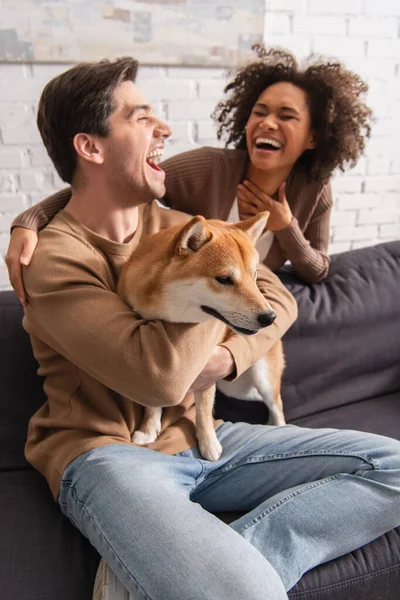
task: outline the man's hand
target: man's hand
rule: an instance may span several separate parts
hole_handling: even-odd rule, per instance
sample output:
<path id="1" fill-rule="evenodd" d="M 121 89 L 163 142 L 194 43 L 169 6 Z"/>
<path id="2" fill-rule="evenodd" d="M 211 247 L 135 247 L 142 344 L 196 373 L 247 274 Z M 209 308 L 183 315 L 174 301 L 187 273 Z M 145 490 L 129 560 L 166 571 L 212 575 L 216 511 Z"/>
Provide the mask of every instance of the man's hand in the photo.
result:
<path id="1" fill-rule="evenodd" d="M 15 227 L 12 232 L 11 238 L 5 259 L 8 271 L 10 282 L 24 307 L 28 304 L 22 277 L 22 265 L 29 265 L 38 241 L 38 237 L 37 232 L 21 227 Z"/>
<path id="2" fill-rule="evenodd" d="M 231 352 L 226 348 L 222 346 L 217 346 L 214 351 L 210 359 L 202 371 L 193 383 L 189 391 L 193 392 L 207 389 L 218 380 L 223 379 L 233 373 L 235 369 L 235 363 Z"/>
<path id="3" fill-rule="evenodd" d="M 237 193 L 240 218 L 243 220 L 251 217 L 263 211 L 269 211 L 270 215 L 268 219 L 266 229 L 274 232 L 279 231 L 288 227 L 292 220 L 293 216 L 285 194 L 285 181 L 279 186 L 278 195 L 278 200 L 273 199 L 254 184 L 248 181 L 245 181 L 238 186 L 238 193 Z"/>

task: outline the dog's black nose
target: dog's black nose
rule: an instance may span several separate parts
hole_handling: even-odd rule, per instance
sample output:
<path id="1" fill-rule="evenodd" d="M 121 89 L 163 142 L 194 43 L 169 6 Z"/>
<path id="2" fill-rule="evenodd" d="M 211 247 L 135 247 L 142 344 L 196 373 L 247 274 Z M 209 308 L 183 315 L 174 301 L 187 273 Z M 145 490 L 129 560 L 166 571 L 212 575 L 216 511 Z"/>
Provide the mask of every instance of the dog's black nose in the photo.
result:
<path id="1" fill-rule="evenodd" d="M 259 323 L 262 327 L 266 327 L 271 325 L 274 321 L 276 319 L 276 315 L 272 310 L 262 313 L 260 313 L 257 318 Z"/>

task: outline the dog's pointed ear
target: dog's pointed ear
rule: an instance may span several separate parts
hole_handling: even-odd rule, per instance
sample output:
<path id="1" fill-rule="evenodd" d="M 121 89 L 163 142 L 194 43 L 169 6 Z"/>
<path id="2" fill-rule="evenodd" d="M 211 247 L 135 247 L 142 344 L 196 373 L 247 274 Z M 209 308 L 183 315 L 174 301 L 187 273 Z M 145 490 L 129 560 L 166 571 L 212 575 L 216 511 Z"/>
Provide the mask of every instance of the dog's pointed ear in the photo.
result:
<path id="1" fill-rule="evenodd" d="M 191 251 L 196 252 L 210 239 L 211 235 L 207 228 L 207 226 L 205 218 L 201 216 L 196 216 L 187 223 L 180 233 L 176 248 L 177 254 L 182 255 Z"/>
<path id="2" fill-rule="evenodd" d="M 250 239 L 254 246 L 263 232 L 266 226 L 270 213 L 268 211 L 264 211 L 249 219 L 234 224 L 235 227 L 240 229 L 246 233 Z"/>

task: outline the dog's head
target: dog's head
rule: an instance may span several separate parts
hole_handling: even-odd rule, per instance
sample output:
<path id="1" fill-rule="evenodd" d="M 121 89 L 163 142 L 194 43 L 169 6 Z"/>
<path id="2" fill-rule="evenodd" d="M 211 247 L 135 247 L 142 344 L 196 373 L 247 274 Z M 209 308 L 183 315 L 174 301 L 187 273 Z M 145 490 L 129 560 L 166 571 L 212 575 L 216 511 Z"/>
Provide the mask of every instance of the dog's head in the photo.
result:
<path id="1" fill-rule="evenodd" d="M 200 216 L 194 217 L 176 234 L 173 243 L 173 256 L 163 274 L 162 304 L 167 314 L 157 317 L 176 322 L 200 322 L 212 317 L 219 319 L 235 332 L 250 335 L 273 323 L 275 315 L 267 301 L 259 290 L 256 283 L 259 258 L 255 245 L 265 228 L 269 213 L 264 212 L 248 220 L 233 224 L 213 220 L 209 221 Z"/>

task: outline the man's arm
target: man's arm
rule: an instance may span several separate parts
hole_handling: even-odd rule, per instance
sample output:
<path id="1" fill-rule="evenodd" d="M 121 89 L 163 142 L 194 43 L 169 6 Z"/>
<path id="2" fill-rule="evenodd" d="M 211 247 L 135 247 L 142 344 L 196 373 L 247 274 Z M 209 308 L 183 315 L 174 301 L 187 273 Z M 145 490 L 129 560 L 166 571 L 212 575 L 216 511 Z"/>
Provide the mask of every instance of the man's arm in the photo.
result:
<path id="1" fill-rule="evenodd" d="M 260 290 L 268 301 L 276 315 L 276 319 L 272 325 L 262 330 L 255 336 L 245 336 L 234 334 L 225 342 L 221 345 L 227 348 L 233 356 L 236 367 L 236 371 L 234 375 L 231 379 L 236 379 L 253 364 L 268 352 L 268 351 L 276 342 L 280 340 L 297 318 L 298 311 L 296 302 L 293 296 L 284 286 L 276 275 L 261 263 L 258 268 L 257 284 Z"/>
<path id="2" fill-rule="evenodd" d="M 173 324 L 156 321 L 147 322 L 137 317 L 118 295 L 112 292 L 104 276 L 99 276 L 101 259 L 90 247 L 58 244 L 56 252 L 49 258 L 46 246 L 39 243 L 32 264 L 24 273 L 29 302 L 26 312 L 26 328 L 57 352 L 98 381 L 122 395 L 145 406 L 167 406 L 177 404 L 182 400 L 210 357 L 221 336 L 223 324 L 213 321 L 196 325 L 188 324 Z M 45 236 L 52 235 L 48 229 Z"/>

